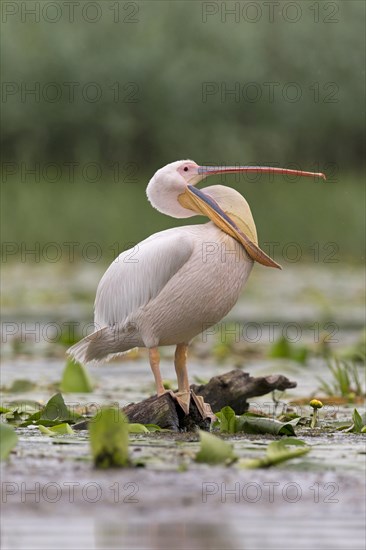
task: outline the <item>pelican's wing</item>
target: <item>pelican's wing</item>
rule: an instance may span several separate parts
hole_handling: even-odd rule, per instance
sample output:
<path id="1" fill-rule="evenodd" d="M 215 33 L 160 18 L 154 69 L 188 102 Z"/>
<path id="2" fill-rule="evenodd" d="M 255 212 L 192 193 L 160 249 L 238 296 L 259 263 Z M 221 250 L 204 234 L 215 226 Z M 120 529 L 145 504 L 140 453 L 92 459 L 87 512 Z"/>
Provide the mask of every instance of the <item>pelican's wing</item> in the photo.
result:
<path id="1" fill-rule="evenodd" d="M 157 296 L 168 282 L 188 260 L 192 253 L 194 245 L 193 239 L 184 228 L 175 228 L 155 234 L 137 245 L 132 249 L 126 251 L 119 255 L 110 266 L 100 281 L 97 291 L 95 303 L 95 319 L 96 329 L 105 326 L 123 323 L 128 317 Z"/>

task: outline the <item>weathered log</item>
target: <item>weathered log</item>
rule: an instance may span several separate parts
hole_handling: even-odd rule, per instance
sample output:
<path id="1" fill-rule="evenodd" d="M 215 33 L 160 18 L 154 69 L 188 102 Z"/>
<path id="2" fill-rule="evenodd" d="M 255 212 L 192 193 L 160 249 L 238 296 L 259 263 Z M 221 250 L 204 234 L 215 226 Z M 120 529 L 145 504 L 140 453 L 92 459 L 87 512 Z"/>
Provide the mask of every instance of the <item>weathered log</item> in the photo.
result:
<path id="1" fill-rule="evenodd" d="M 132 403 L 122 409 L 131 423 L 156 424 L 162 428 L 178 431 L 179 429 L 179 419 L 177 407 L 171 395 L 167 393 L 159 397 L 158 396 L 154 396 L 137 403 Z"/>
<path id="2" fill-rule="evenodd" d="M 169 429 L 175 431 L 192 431 L 198 427 L 205 430 L 209 429 L 210 423 L 210 419 L 202 417 L 193 399 L 191 399 L 190 406 L 189 415 L 185 414 L 177 402 L 169 392 L 159 397 L 155 396 L 151 397 L 138 403 L 132 403 L 122 409 L 128 418 L 130 422 L 134 423 L 151 424 L 155 424 L 165 429 Z"/>
<path id="3" fill-rule="evenodd" d="M 246 400 L 252 397 L 257 397 L 271 392 L 275 390 L 284 390 L 296 387 L 297 383 L 288 379 L 282 375 L 273 375 L 255 378 L 240 370 L 236 369 L 222 375 L 211 378 L 207 384 L 203 385 L 191 385 L 191 389 L 198 395 L 202 396 L 206 402 L 210 404 L 213 411 L 216 412 L 220 411 L 222 407 L 229 406 L 239 415 L 247 411 L 249 406 Z"/>
<path id="4" fill-rule="evenodd" d="M 252 397 L 264 395 L 275 390 L 283 390 L 296 387 L 296 382 L 291 381 L 283 375 L 273 375 L 255 378 L 240 370 L 236 369 L 222 375 L 214 377 L 205 385 L 191 385 L 191 389 L 195 394 L 203 397 L 205 402 L 209 404 L 214 412 L 219 412 L 223 406 L 230 406 L 238 414 L 242 414 L 247 411 L 249 406 L 247 399 Z M 171 395 L 168 393 L 160 397 L 155 396 L 138 403 L 129 405 L 123 409 L 130 421 L 145 424 L 156 424 L 163 428 L 171 429 L 175 431 L 184 430 L 190 431 L 198 427 L 202 429 L 209 429 L 210 419 L 203 419 L 193 399 L 191 401 L 189 415 L 185 415 L 178 404 Z"/>
<path id="5" fill-rule="evenodd" d="M 296 387 L 296 382 L 291 381 L 283 375 L 273 375 L 255 378 L 240 370 L 236 369 L 222 375 L 211 378 L 207 384 L 201 385 L 191 385 L 191 389 L 197 396 L 202 396 L 205 402 L 209 404 L 214 412 L 219 412 L 223 406 L 229 406 L 238 414 L 242 414 L 247 411 L 249 406 L 247 399 L 252 397 L 264 395 L 275 390 L 283 390 Z M 203 418 L 196 405 L 195 400 L 191 399 L 189 415 L 185 415 L 178 403 L 169 392 L 159 397 L 154 396 L 137 403 L 132 403 L 122 409 L 131 423 L 156 424 L 162 428 L 177 431 L 192 431 L 198 427 L 204 430 L 208 430 L 211 422 L 209 418 Z M 76 429 L 83 429 L 87 426 L 83 422 L 75 426 Z"/>

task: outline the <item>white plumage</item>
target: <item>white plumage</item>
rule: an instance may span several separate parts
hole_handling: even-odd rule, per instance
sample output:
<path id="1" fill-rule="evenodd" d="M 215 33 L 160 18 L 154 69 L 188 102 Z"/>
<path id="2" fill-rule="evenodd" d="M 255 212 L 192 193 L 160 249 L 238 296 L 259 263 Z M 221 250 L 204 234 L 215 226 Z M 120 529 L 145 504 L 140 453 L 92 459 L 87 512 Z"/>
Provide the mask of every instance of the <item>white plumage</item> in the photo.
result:
<path id="1" fill-rule="evenodd" d="M 145 347 L 149 348 L 180 343 L 189 343 L 192 338 L 220 320 L 227 314 L 236 302 L 251 270 L 253 263 L 241 245 L 210 222 L 206 224 L 169 229 L 153 235 L 140 243 L 135 249 L 123 252 L 109 267 L 99 283 L 95 303 L 95 325 L 97 332 L 70 348 L 69 353 L 82 363 L 110 358 L 113 354 L 125 352 L 136 347 Z"/>
<path id="2" fill-rule="evenodd" d="M 280 267 L 259 248 L 256 229 L 248 203 L 236 190 L 220 185 L 199 190 L 194 186 L 208 175 L 226 172 L 258 172 L 287 173 L 326 178 L 321 174 L 266 167 L 200 167 L 195 162 L 187 160 L 174 162 L 157 171 L 148 184 L 147 195 L 152 206 L 164 214 L 178 218 L 187 218 L 200 214 L 212 219 L 209 223 L 175 228 L 155 234 L 138 244 L 134 249 L 122 253 L 109 267 L 99 283 L 95 303 L 95 332 L 70 348 L 68 352 L 73 358 L 83 363 L 104 360 L 137 347 L 148 347 L 150 363 L 155 379 L 158 396 L 165 392 L 160 374 L 158 346 L 176 344 L 175 367 L 178 383 L 177 399 L 185 412 L 189 412 L 190 392 L 186 364 L 187 347 L 192 338 L 218 322 L 229 312 L 237 300 L 255 261 L 267 266 Z M 204 416 L 209 414 L 202 398 L 194 397 Z"/>
<path id="3" fill-rule="evenodd" d="M 117 323 L 123 323 L 128 317 L 157 296 L 168 282 L 179 270 L 190 257 L 194 248 L 194 244 L 189 238 L 183 227 L 182 230 L 168 230 L 153 235 L 141 242 L 135 247 L 120 254 L 109 267 L 100 281 L 97 291 L 95 303 L 95 322 L 98 326 L 113 325 Z"/>

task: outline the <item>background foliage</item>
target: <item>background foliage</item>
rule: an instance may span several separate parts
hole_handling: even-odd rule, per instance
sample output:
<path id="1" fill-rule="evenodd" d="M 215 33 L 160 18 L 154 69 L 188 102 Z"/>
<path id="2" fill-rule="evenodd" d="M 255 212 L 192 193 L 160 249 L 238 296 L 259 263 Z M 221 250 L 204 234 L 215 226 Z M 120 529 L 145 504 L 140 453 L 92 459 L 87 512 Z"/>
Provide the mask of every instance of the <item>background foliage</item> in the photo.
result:
<path id="1" fill-rule="evenodd" d="M 239 21 L 222 11 L 222 3 L 185 1 L 109 2 L 97 2 L 103 16 L 93 23 L 82 16 L 83 1 L 75 9 L 74 21 L 70 23 L 64 2 L 60 2 L 61 18 L 52 24 L 49 20 L 58 14 L 52 8 L 37 21 L 31 16 L 7 16 L 2 26 L 2 93 L 3 128 L 2 141 L 3 240 L 26 243 L 75 240 L 82 242 L 95 240 L 104 247 L 118 241 L 123 247 L 175 222 L 152 211 L 143 196 L 148 179 L 158 167 L 180 158 L 192 158 L 199 163 L 239 163 L 296 165 L 304 169 L 324 170 L 331 176 L 329 185 L 305 180 L 263 179 L 259 181 L 227 179 L 224 183 L 238 188 L 251 203 L 259 231 L 265 240 L 298 241 L 307 248 L 315 241 L 336 241 L 344 257 L 361 260 L 363 226 L 361 177 L 364 141 L 364 3 L 359 1 L 295 2 L 302 15 L 297 22 L 289 22 L 297 14 L 284 2 L 277 2 L 270 22 L 268 2 L 257 2 L 257 16 L 247 2 L 224 2 L 228 9 L 240 5 Z M 71 99 L 69 82 L 75 85 L 75 96 Z M 38 86 L 39 96 L 25 92 Z M 94 89 L 101 90 L 101 96 L 94 102 Z M 208 5 L 219 12 L 207 15 Z M 76 163 L 72 177 L 69 172 L 70 163 Z M 39 177 L 27 172 L 35 168 Z M 119 17 L 112 6 L 119 5 Z M 240 96 L 229 92 L 236 88 Z"/>

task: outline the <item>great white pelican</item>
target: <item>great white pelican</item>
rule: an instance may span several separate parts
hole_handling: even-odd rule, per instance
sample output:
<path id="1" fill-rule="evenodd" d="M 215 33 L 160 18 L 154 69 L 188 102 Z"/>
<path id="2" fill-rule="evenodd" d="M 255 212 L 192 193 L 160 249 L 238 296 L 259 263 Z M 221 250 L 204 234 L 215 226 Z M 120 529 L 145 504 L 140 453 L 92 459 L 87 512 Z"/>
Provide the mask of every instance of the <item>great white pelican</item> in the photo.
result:
<path id="1" fill-rule="evenodd" d="M 294 175 L 325 178 L 324 174 L 270 167 L 245 166 L 219 167 L 200 166 L 189 159 L 171 163 L 155 172 L 147 187 L 147 197 L 153 207 L 162 213 L 175 218 L 188 218 L 202 214 L 211 220 L 207 223 L 173 228 L 154 234 L 141 242 L 132 250 L 123 251 L 111 264 L 101 279 L 96 293 L 94 322 L 96 330 L 68 350 L 68 354 L 81 363 L 99 362 L 138 347 L 147 347 L 158 396 L 165 393 L 159 366 L 159 346 L 176 345 L 174 362 L 179 391 L 174 395 L 185 413 L 189 413 L 191 395 L 187 369 L 187 351 L 190 341 L 204 330 L 220 321 L 232 308 L 237 301 L 255 262 L 269 267 L 280 268 L 278 264 L 259 248 L 256 228 L 249 205 L 239 192 L 221 184 L 198 189 L 196 185 L 207 176 L 231 172 L 255 172 Z M 193 396 L 202 414 L 209 415 L 209 409 L 200 397 Z"/>

